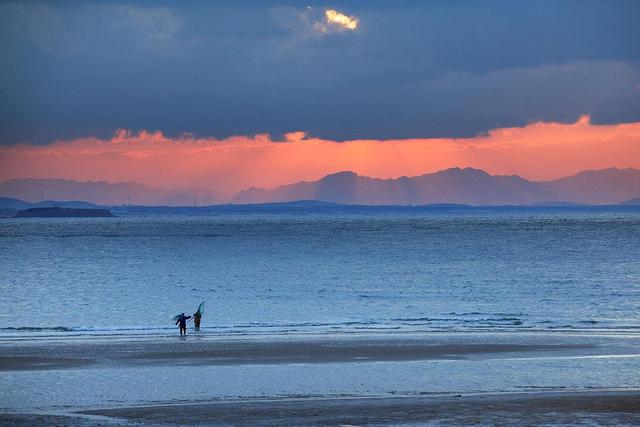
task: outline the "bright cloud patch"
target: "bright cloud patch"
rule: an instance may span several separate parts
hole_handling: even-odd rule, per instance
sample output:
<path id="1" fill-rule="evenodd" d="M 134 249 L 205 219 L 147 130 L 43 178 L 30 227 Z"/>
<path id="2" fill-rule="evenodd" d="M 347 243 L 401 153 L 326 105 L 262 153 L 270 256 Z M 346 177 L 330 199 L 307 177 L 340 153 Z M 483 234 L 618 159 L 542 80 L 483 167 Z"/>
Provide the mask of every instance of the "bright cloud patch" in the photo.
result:
<path id="1" fill-rule="evenodd" d="M 327 33 L 347 31 L 354 31 L 358 28 L 359 20 L 356 16 L 349 16 L 334 9 L 325 9 L 322 20 L 314 23 L 313 28 L 320 33 Z"/>
<path id="2" fill-rule="evenodd" d="M 325 15 L 326 21 L 328 25 L 333 25 L 346 30 L 356 30 L 360 21 L 356 17 L 352 16 L 348 16 L 336 10 L 332 9 L 325 10 Z"/>

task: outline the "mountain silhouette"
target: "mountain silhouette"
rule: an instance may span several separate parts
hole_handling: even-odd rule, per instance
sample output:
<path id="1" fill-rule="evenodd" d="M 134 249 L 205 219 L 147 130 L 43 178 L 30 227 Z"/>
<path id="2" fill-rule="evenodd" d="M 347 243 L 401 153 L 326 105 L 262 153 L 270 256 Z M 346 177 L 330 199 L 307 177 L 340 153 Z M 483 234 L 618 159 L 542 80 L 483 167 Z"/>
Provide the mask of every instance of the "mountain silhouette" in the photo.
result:
<path id="1" fill-rule="evenodd" d="M 45 199 L 52 200 L 81 200 L 100 205 L 121 205 L 130 203 L 140 205 L 194 205 L 194 198 L 196 203 L 203 205 L 223 202 L 228 196 L 212 191 L 186 189 L 174 190 L 156 188 L 137 183 L 109 183 L 102 181 L 93 181 L 83 182 L 61 179 L 14 179 L 0 183 L 0 195 L 33 202 Z"/>
<path id="2" fill-rule="evenodd" d="M 630 168 L 626 169 L 609 168 L 609 169 L 583 171 L 573 176 L 540 183 L 549 189 L 564 201 L 589 204 L 604 204 L 619 203 L 632 198 L 640 197 L 640 170 Z"/>
<path id="3" fill-rule="evenodd" d="M 253 187 L 242 191 L 231 197 L 220 192 L 201 190 L 170 190 L 151 187 L 137 183 L 82 182 L 58 179 L 15 179 L 0 183 L 0 196 L 9 197 L 34 202 L 45 198 L 55 200 L 81 200 L 104 206 L 110 206 L 130 203 L 139 205 L 194 206 L 194 199 L 199 206 L 225 203 L 248 204 L 288 202 L 303 200 L 347 204 L 370 205 L 410 205 L 443 204 L 493 205 L 566 204 L 618 204 L 640 198 L 640 169 L 608 169 L 584 171 L 572 176 L 549 181 L 530 181 L 517 176 L 491 175 L 480 169 L 466 168 L 452 168 L 420 176 L 385 179 L 367 177 L 348 171 L 331 174 L 316 181 L 304 181 L 269 189 Z"/>
<path id="4" fill-rule="evenodd" d="M 232 199 L 232 203 L 252 203 L 285 202 L 296 200 L 315 200 L 338 203 L 382 205 L 413 205 L 446 203 L 480 205 L 500 205 L 511 204 L 518 205 L 542 203 L 565 202 L 589 204 L 614 204 L 640 196 L 640 171 L 633 169 L 610 169 L 582 172 L 574 176 L 551 181 L 539 182 L 529 181 L 518 176 L 490 175 L 482 170 L 470 168 L 452 168 L 446 170 L 414 177 L 402 177 L 395 179 L 380 179 L 361 176 L 351 172 L 341 172 L 329 175 L 317 181 L 297 183 L 270 189 L 251 188 L 240 192 Z"/>

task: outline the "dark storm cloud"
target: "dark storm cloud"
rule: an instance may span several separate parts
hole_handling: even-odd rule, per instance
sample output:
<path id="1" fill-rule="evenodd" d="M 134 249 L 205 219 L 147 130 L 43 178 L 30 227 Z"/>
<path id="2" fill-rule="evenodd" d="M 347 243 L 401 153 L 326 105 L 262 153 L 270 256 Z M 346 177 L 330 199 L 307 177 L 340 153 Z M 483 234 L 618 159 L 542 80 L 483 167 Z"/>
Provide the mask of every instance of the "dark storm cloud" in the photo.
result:
<path id="1" fill-rule="evenodd" d="M 56 139 L 90 135 L 107 136 L 117 128 L 161 130 L 170 135 L 184 132 L 217 137 L 268 132 L 275 136 L 294 130 L 305 130 L 314 135 L 330 139 L 469 136 L 502 126 L 518 126 L 533 120 L 574 121 L 582 114 L 591 114 L 593 122 L 640 121 L 640 2 L 539 1 L 465 2 L 350 2 L 314 3 L 257 1 L 253 2 L 120 2 L 0 3 L 0 142 L 6 144 L 21 142 L 45 143 Z M 325 8 L 332 8 L 359 19 L 355 32 L 322 25 Z"/>

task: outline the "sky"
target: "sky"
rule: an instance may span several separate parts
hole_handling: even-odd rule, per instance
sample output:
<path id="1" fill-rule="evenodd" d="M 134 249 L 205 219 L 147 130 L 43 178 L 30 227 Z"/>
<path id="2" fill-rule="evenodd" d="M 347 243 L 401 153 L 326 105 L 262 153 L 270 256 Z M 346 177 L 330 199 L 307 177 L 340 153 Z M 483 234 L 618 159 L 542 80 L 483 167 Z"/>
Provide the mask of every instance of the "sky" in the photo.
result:
<path id="1" fill-rule="evenodd" d="M 377 178 L 416 175 L 455 166 L 479 167 L 491 173 L 517 174 L 530 179 L 552 179 L 589 168 L 640 167 L 640 1 L 346 1 L 324 2 L 278 1 L 164 1 L 134 2 L 0 2 L 0 180 L 27 177 L 65 178 L 82 180 L 135 181 L 167 188 L 195 187 L 233 191 L 250 186 L 268 187 L 348 169 Z"/>

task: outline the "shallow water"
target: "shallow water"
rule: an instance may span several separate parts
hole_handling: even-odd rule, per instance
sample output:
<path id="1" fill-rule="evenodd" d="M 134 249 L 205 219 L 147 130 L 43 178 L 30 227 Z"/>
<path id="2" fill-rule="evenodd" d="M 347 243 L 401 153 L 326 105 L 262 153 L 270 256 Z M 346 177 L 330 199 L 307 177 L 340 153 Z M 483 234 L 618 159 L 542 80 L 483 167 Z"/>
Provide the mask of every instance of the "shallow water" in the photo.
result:
<path id="1" fill-rule="evenodd" d="M 69 409 L 92 407 L 111 407 L 141 404 L 176 402 L 192 402 L 225 399 L 299 398 L 354 396 L 385 396 L 478 393 L 561 391 L 605 389 L 640 389 L 640 358 L 636 355 L 617 358 L 527 358 L 471 360 L 440 360 L 405 362 L 362 362 L 354 363 L 254 365 L 201 367 L 196 366 L 150 367 L 11 372 L 4 372 L 0 378 L 0 410 Z"/>
<path id="2" fill-rule="evenodd" d="M 620 208 L 523 209 L 495 208 L 491 209 L 436 209 L 419 213 L 382 213 L 326 215 L 250 215 L 199 217 L 124 217 L 109 219 L 8 219 L 0 221 L 0 320 L 0 337 L 85 334 L 174 334 L 171 318 L 178 312 L 192 313 L 201 301 L 208 301 L 203 323 L 205 334 L 230 334 L 320 332 L 455 330 L 613 330 L 637 332 L 640 328 L 640 209 Z"/>

